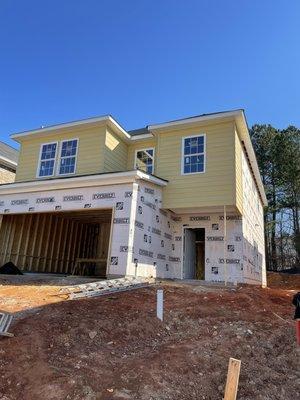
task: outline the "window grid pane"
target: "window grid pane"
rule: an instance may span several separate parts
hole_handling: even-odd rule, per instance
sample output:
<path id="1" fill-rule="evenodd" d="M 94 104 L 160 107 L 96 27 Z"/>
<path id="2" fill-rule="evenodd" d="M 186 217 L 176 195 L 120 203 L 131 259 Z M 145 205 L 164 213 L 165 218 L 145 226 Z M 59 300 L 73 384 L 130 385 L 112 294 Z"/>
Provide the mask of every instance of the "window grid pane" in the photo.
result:
<path id="1" fill-rule="evenodd" d="M 51 144 L 46 144 L 42 145 L 39 170 L 38 176 L 41 177 L 52 176 L 54 172 L 54 168 L 55 160 L 56 155 L 57 143 L 49 143 Z"/>
<path id="2" fill-rule="evenodd" d="M 77 148 L 78 141 L 79 140 L 75 139 L 73 140 L 65 141 L 62 143 L 61 150 L 61 155 L 59 169 L 59 175 L 69 174 L 73 174 L 75 171 L 76 160 Z"/>
<path id="3" fill-rule="evenodd" d="M 45 161 L 41 161 L 40 167 L 39 174 L 40 177 L 47 176 L 51 176 L 53 175 L 54 165 L 54 160 L 49 160 Z"/>
<path id="4" fill-rule="evenodd" d="M 53 159 L 55 158 L 56 150 L 56 143 L 52 143 L 54 144 L 47 144 L 42 146 L 41 159 L 42 160 L 49 159 Z"/>
<path id="5" fill-rule="evenodd" d="M 151 174 L 153 173 L 154 159 L 154 153 L 153 149 L 147 149 L 145 150 L 141 150 L 137 151 L 136 156 L 136 168 L 137 168 Z"/>
<path id="6" fill-rule="evenodd" d="M 199 137 L 185 138 L 184 141 L 184 156 L 183 154 L 184 159 L 183 172 L 185 174 L 203 172 L 204 170 L 204 136 L 197 136 Z"/>

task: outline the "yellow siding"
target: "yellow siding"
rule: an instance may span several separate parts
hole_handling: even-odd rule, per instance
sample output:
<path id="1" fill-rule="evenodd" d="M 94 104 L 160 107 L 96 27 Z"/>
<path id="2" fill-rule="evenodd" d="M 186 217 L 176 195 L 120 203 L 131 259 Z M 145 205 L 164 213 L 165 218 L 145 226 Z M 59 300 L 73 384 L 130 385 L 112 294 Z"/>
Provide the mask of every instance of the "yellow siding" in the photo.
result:
<path id="1" fill-rule="evenodd" d="M 157 158 L 156 149 L 156 138 L 153 138 L 149 139 L 139 140 L 132 143 L 129 148 L 128 157 L 127 169 L 130 170 L 134 169 L 135 155 L 136 150 L 138 150 L 148 148 L 155 148 L 154 161 L 154 174 L 156 174 L 156 167 L 157 163 L 156 162 Z"/>
<path id="2" fill-rule="evenodd" d="M 236 206 L 242 212 L 242 181 L 241 160 L 242 148 L 233 122 L 226 122 L 219 123 L 211 122 L 205 125 L 198 124 L 188 128 L 182 126 L 158 132 L 154 138 L 135 141 L 129 144 L 124 141 L 105 125 L 101 126 L 85 128 L 80 127 L 61 129 L 59 133 L 53 133 L 23 137 L 16 177 L 16 181 L 35 180 L 41 144 L 56 141 L 75 138 L 79 138 L 76 175 L 129 170 L 133 169 L 136 150 L 150 147 L 155 149 L 155 161 L 154 174 L 169 181 L 168 185 L 163 189 L 163 207 L 171 209 L 189 208 L 230 205 Z M 182 137 L 206 133 L 206 172 L 201 174 L 187 175 L 181 175 L 182 145 Z"/>
<path id="3" fill-rule="evenodd" d="M 104 155 L 104 172 L 125 171 L 127 168 L 128 149 L 128 145 L 124 142 L 115 134 L 111 131 L 107 130 L 106 133 Z"/>
<path id="4" fill-rule="evenodd" d="M 75 138 L 79 139 L 77 160 L 76 175 L 103 172 L 104 160 L 104 154 L 105 126 L 101 127 L 85 128 L 75 128 L 62 130 L 60 134 L 51 133 L 33 137 L 29 136 L 22 141 L 21 148 L 16 176 L 16 181 L 35 180 L 37 171 L 41 144 Z"/>
<path id="5" fill-rule="evenodd" d="M 156 151 L 157 160 L 156 175 L 170 181 L 163 191 L 163 207 L 169 209 L 208 206 L 234 205 L 236 196 L 235 193 L 235 133 L 233 123 L 224 123 L 220 124 L 212 124 L 186 129 L 178 129 L 161 132 L 158 137 L 157 152 Z M 201 174 L 187 175 L 181 175 L 182 141 L 182 137 L 206 133 L 206 172 Z"/>
<path id="6" fill-rule="evenodd" d="M 242 146 L 240 140 L 236 131 L 235 132 L 235 167 L 236 171 L 235 172 L 236 194 L 236 205 L 240 212 L 243 213 L 243 199 L 242 168 L 242 153 L 243 151 Z"/>

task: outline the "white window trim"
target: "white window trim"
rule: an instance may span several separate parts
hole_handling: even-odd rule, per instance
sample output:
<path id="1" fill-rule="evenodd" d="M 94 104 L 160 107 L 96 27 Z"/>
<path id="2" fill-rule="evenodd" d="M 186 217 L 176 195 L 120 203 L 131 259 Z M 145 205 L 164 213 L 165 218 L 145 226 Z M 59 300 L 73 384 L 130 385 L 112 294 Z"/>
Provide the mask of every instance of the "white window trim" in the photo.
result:
<path id="1" fill-rule="evenodd" d="M 153 169 L 152 174 L 154 174 L 155 168 L 155 148 L 153 147 L 149 147 L 147 148 L 137 149 L 135 150 L 134 165 L 134 169 L 137 169 L 136 165 L 137 157 L 137 153 L 141 151 L 146 151 L 153 150 Z M 143 172 L 147 173 L 146 171 Z"/>
<path id="2" fill-rule="evenodd" d="M 206 172 L 206 134 L 202 133 L 200 134 L 199 132 L 199 134 L 188 136 L 182 137 L 182 141 L 181 160 L 181 175 L 185 175 L 183 176 L 189 175 L 202 174 Z M 184 156 L 185 158 L 184 149 L 184 143 L 185 139 L 194 138 L 197 137 L 203 137 L 204 139 L 204 143 L 203 141 L 204 147 L 204 152 L 199 154 L 203 155 L 202 154 L 204 155 L 204 158 L 203 171 L 198 172 L 189 172 L 185 173 L 184 170 Z M 195 155 L 199 155 L 197 154 L 192 154 L 189 156 Z"/>
<path id="3" fill-rule="evenodd" d="M 36 173 L 36 178 L 43 179 L 48 177 L 52 177 L 55 175 L 57 158 L 58 151 L 58 147 L 59 147 L 57 140 L 56 142 L 49 142 L 43 143 L 40 145 L 40 149 L 38 163 Z M 42 176 L 39 175 L 40 168 L 41 164 L 42 161 L 46 161 L 48 160 L 41 160 L 42 150 L 43 146 L 48 145 L 53 145 L 51 144 L 56 144 L 56 150 L 54 160 L 53 172 L 52 175 Z"/>
<path id="4" fill-rule="evenodd" d="M 57 158 L 56 175 L 58 176 L 62 176 L 73 175 L 76 173 L 77 165 L 77 160 L 79 144 L 79 138 L 69 138 L 71 139 L 67 139 L 60 141 L 59 148 L 58 156 Z M 73 141 L 75 140 L 77 141 L 76 152 L 74 156 L 62 157 L 61 156 L 62 147 L 63 143 L 71 141 Z M 64 158 L 72 158 L 70 157 L 75 157 L 75 159 L 74 172 L 68 173 L 60 173 L 60 167 L 61 159 Z"/>

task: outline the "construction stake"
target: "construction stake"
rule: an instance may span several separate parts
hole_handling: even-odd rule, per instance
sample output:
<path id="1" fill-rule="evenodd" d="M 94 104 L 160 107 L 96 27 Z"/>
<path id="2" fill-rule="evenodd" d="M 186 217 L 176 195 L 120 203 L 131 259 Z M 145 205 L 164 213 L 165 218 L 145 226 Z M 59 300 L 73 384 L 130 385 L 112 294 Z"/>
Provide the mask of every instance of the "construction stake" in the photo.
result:
<path id="1" fill-rule="evenodd" d="M 227 379 L 226 383 L 224 400 L 236 400 L 237 396 L 239 377 L 240 371 L 241 361 L 230 357 L 229 361 Z"/>
<path id="2" fill-rule="evenodd" d="M 157 290 L 157 318 L 163 321 L 163 290 Z"/>

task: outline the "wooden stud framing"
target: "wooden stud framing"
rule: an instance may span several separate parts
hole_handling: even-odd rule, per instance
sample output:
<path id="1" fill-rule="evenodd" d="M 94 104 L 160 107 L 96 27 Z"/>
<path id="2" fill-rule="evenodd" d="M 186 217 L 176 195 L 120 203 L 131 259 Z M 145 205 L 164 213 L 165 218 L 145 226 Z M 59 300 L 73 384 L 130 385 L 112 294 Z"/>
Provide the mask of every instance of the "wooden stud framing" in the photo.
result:
<path id="1" fill-rule="evenodd" d="M 33 216 L 31 213 L 29 216 L 29 222 L 27 227 L 28 231 L 27 230 L 28 234 L 26 235 L 24 247 L 24 251 L 22 263 L 23 267 L 26 269 L 28 246 L 30 238 L 31 227 L 32 227 Z"/>
<path id="2" fill-rule="evenodd" d="M 36 220 L 35 223 L 33 236 L 32 241 L 33 239 L 31 250 L 32 248 L 32 254 L 34 254 L 36 242 L 37 240 L 38 230 L 39 226 L 40 214 L 37 214 Z M 29 265 L 29 270 L 32 271 L 34 259 L 32 255 L 30 258 Z"/>
<path id="3" fill-rule="evenodd" d="M 111 223 L 111 211 L 106 209 L 102 216 L 100 211 L 96 212 L 94 209 L 92 214 L 87 211 L 56 213 L 38 213 L 7 215 L 0 215 L 1 224 L 0 227 L 0 265 L 10 261 L 14 262 L 19 268 L 28 271 L 63 273 L 71 273 L 77 258 L 87 258 L 91 259 L 96 258 L 107 259 L 109 243 L 108 236 Z"/>
<path id="4" fill-rule="evenodd" d="M 51 266 L 51 262 L 54 266 L 54 262 L 55 260 L 53 259 L 54 251 L 56 240 L 58 222 L 58 218 L 54 217 L 53 225 L 52 228 L 51 243 L 49 253 L 49 263 Z"/>
<path id="5" fill-rule="evenodd" d="M 48 251 L 50 240 L 50 236 L 51 232 L 53 215 L 51 214 L 50 214 L 46 221 L 47 225 L 45 238 L 43 252 L 44 253 L 43 264 L 42 269 L 44 273 L 46 271 L 47 259 Z"/>
<path id="6" fill-rule="evenodd" d="M 58 219 L 59 231 L 57 240 L 56 245 L 56 254 L 54 272 L 56 273 L 58 272 L 59 264 L 60 247 L 61 245 L 62 236 L 64 221 L 63 219 Z"/>

